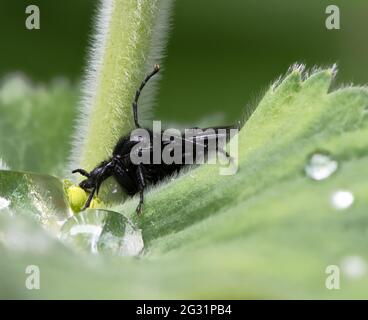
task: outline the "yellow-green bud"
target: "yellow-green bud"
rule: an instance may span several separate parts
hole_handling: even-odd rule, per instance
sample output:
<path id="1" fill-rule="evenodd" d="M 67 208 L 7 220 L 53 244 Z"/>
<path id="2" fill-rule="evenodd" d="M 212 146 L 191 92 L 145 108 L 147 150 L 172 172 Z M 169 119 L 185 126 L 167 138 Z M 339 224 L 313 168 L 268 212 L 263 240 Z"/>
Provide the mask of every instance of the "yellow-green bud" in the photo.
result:
<path id="1" fill-rule="evenodd" d="M 74 213 L 76 213 L 80 212 L 85 203 L 87 199 L 87 194 L 83 189 L 78 186 L 71 186 L 67 188 L 67 192 L 69 203 L 70 206 Z"/>

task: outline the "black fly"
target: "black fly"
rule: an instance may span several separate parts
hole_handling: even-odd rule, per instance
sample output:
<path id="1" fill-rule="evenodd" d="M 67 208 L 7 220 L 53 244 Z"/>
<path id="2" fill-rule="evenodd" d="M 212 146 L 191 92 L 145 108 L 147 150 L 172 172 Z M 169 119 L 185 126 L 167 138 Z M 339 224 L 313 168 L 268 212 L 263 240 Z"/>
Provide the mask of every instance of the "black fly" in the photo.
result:
<path id="1" fill-rule="evenodd" d="M 101 185 L 103 181 L 112 176 L 114 177 L 121 187 L 125 190 L 128 195 L 140 194 L 140 200 L 135 212 L 140 213 L 144 199 L 144 191 L 147 186 L 154 184 L 175 173 L 185 166 L 185 162 L 168 164 L 163 163 L 157 164 L 152 163 L 148 164 L 140 163 L 136 164 L 131 161 L 130 153 L 133 148 L 141 139 L 141 137 L 132 137 L 129 135 L 121 138 L 116 145 L 113 151 L 111 158 L 102 162 L 98 165 L 90 172 L 83 169 L 75 169 L 71 173 L 79 173 L 87 178 L 78 184 L 84 190 L 90 192 L 89 196 L 82 210 L 89 207 L 95 193 L 98 194 Z M 153 71 L 147 75 L 136 92 L 135 98 L 132 105 L 134 120 L 136 128 L 140 128 L 137 111 L 138 107 L 138 100 L 142 90 L 146 84 L 159 70 L 159 66 L 155 65 Z M 214 128 L 215 134 L 210 135 L 205 133 L 197 136 L 193 136 L 194 139 L 192 143 L 194 147 L 199 146 L 207 148 L 211 139 L 217 141 L 219 129 L 229 129 L 234 127 Z M 152 143 L 144 150 L 138 152 L 149 152 L 152 157 L 153 149 Z M 152 130 L 146 129 L 150 137 L 152 142 L 153 134 Z M 161 141 L 161 150 L 169 142 Z M 227 155 L 225 151 L 219 149 L 216 143 L 216 149 Z M 181 139 L 187 141 L 182 134 Z"/>

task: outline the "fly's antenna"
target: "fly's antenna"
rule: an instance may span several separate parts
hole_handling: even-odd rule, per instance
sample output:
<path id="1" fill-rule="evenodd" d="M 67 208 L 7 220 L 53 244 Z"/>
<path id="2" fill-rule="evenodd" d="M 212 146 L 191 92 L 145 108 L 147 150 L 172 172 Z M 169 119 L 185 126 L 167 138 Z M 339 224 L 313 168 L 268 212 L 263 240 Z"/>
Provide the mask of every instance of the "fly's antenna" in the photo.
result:
<path id="1" fill-rule="evenodd" d="M 140 128 L 140 126 L 138 120 L 138 100 L 140 96 L 141 92 L 145 86 L 148 81 L 160 70 L 160 66 L 156 64 L 154 67 L 153 71 L 147 75 L 145 79 L 142 82 L 140 86 L 136 92 L 134 101 L 133 102 L 132 106 L 133 110 L 134 120 L 136 128 Z"/>

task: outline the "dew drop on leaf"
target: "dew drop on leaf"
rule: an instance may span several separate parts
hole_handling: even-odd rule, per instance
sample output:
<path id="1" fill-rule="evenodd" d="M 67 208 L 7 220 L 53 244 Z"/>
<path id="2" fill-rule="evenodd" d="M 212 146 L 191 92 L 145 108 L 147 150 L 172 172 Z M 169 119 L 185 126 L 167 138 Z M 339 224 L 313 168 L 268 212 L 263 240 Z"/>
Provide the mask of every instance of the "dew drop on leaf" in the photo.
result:
<path id="1" fill-rule="evenodd" d="M 359 278 L 363 276 L 367 273 L 367 264 L 363 258 L 359 256 L 347 256 L 349 257 L 345 257 L 341 263 L 341 267 L 343 272 L 347 277 L 352 278 Z"/>
<path id="2" fill-rule="evenodd" d="M 99 238 L 102 231 L 102 227 L 95 225 L 86 224 L 82 225 L 75 225 L 71 227 L 70 232 L 70 236 L 73 237 L 79 237 L 79 241 L 81 241 L 87 243 L 87 247 L 89 247 L 91 252 L 93 253 L 97 253 L 98 252 L 97 247 L 97 243 Z"/>
<path id="3" fill-rule="evenodd" d="M 346 191 L 341 190 L 334 192 L 331 196 L 331 203 L 334 208 L 338 210 L 343 210 L 349 208 L 354 202 L 354 196 L 350 191 Z"/>
<path id="4" fill-rule="evenodd" d="M 325 179 L 329 177 L 337 170 L 338 166 L 338 162 L 334 160 L 327 154 L 315 153 L 309 159 L 305 167 L 305 172 L 308 177 L 314 180 L 320 181 Z"/>
<path id="5" fill-rule="evenodd" d="M 80 213 L 67 220 L 61 231 L 60 239 L 77 249 L 93 253 L 102 253 L 123 256 L 137 256 L 142 252 L 144 245 L 141 230 L 137 229 L 126 217 L 119 213 L 105 210 L 90 210 Z"/>

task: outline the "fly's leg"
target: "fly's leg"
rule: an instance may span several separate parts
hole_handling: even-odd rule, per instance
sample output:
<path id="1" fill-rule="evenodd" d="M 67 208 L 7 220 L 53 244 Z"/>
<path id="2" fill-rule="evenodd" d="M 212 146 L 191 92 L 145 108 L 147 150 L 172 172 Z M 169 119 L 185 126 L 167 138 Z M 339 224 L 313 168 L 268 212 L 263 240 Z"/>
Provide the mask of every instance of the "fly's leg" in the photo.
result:
<path id="1" fill-rule="evenodd" d="M 102 170 L 97 177 L 96 182 L 96 193 L 98 196 L 100 188 L 103 181 L 111 175 L 108 172 L 110 169 L 114 167 L 114 166 L 113 162 L 109 162 L 108 164 L 104 166 Z"/>
<path id="2" fill-rule="evenodd" d="M 139 214 L 140 214 L 144 200 L 144 191 L 146 184 L 145 185 L 145 180 L 143 172 L 142 167 L 141 165 L 138 165 L 137 172 L 138 183 L 139 189 L 140 198 L 139 203 L 136 209 L 136 213 Z"/>
<path id="3" fill-rule="evenodd" d="M 82 211 L 83 211 L 89 207 L 93 198 L 94 195 L 96 191 L 96 186 L 89 195 L 89 196 L 85 204 L 81 210 Z"/>
<path id="4" fill-rule="evenodd" d="M 78 173 L 82 175 L 83 176 L 88 177 L 86 178 L 90 177 L 90 175 L 86 170 L 82 169 L 76 169 L 72 171 L 73 175 L 74 173 Z"/>

